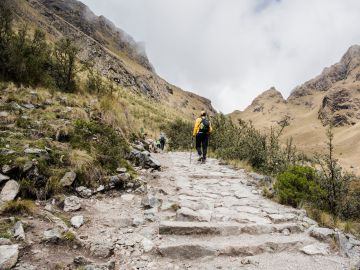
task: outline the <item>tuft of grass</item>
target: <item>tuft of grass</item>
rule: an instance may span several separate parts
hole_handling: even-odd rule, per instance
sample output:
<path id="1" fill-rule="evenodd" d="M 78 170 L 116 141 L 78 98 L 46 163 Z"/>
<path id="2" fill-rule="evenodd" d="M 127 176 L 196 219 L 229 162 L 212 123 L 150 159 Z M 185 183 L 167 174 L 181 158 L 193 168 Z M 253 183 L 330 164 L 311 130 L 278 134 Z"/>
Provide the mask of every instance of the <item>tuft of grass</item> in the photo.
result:
<path id="1" fill-rule="evenodd" d="M 13 235 L 11 233 L 11 229 L 14 224 L 5 220 L 1 220 L 0 223 L 0 238 L 13 239 Z"/>
<path id="2" fill-rule="evenodd" d="M 34 202 L 30 200 L 19 200 L 15 201 L 10 201 L 6 203 L 2 211 L 5 214 L 19 215 L 20 214 L 33 214 L 34 211 L 36 207 Z"/>
<path id="3" fill-rule="evenodd" d="M 71 166 L 76 171 L 83 172 L 88 169 L 94 165 L 94 159 L 86 150 L 74 149 L 71 152 L 69 157 Z"/>
<path id="4" fill-rule="evenodd" d="M 62 239 L 67 242 L 74 242 L 76 239 L 76 237 L 74 233 L 70 231 L 65 232 L 62 236 Z"/>
<path id="5" fill-rule="evenodd" d="M 71 225 L 70 218 L 69 218 L 65 215 L 61 213 L 54 213 L 55 216 L 60 219 L 69 227 L 71 227 Z"/>
<path id="6" fill-rule="evenodd" d="M 262 195 L 267 198 L 271 199 L 274 198 L 274 193 L 270 191 L 268 187 L 264 186 L 262 191 Z"/>
<path id="7" fill-rule="evenodd" d="M 50 177 L 46 184 L 45 189 L 45 193 L 47 197 L 50 197 L 54 195 L 59 194 L 63 191 L 63 188 L 60 182 L 59 178 L 55 177 Z"/>
<path id="8" fill-rule="evenodd" d="M 176 211 L 180 209 L 180 208 L 179 204 L 175 203 L 171 205 L 171 209 L 176 212 Z"/>

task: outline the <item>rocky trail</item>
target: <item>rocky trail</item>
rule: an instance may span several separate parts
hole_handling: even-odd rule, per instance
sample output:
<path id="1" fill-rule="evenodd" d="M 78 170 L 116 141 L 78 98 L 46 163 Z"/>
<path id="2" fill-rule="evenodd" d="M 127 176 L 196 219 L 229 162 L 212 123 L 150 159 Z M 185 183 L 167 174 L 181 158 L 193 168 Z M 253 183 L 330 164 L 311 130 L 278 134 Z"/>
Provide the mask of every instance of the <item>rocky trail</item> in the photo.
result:
<path id="1" fill-rule="evenodd" d="M 354 269 L 359 259 L 360 242 L 350 236 L 337 231 L 318 227 L 315 221 L 309 219 L 304 211 L 280 205 L 262 196 L 257 188 L 257 180 L 242 170 L 235 170 L 220 164 L 216 159 L 209 159 L 206 164 L 189 163 L 189 153 L 165 153 L 152 155 L 162 163 L 162 170 L 158 172 L 143 171 L 141 176 L 146 182 L 143 192 L 127 193 L 112 192 L 97 195 L 87 199 L 80 199 L 81 209 L 71 215 L 82 216 L 85 222 L 78 220 L 80 227 L 73 229 L 77 239 L 71 244 L 59 244 L 39 241 L 44 231 L 52 228 L 47 220 L 37 221 L 30 219 L 24 220 L 28 247 L 20 251 L 20 257 L 15 269 L 199 269 L 310 269 Z M 54 220 L 55 224 L 59 225 L 59 220 Z"/>

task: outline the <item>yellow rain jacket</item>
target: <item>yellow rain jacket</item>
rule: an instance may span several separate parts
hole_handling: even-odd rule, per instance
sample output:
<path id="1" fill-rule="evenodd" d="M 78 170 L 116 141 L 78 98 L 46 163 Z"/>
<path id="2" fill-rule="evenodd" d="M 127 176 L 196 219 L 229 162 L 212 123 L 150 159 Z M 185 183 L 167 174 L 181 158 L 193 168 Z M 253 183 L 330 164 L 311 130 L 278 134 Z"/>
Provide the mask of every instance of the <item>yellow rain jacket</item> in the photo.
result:
<path id="1" fill-rule="evenodd" d="M 196 119 L 193 131 L 193 136 L 195 136 L 199 133 L 201 121 L 202 121 L 202 117 L 200 117 Z M 212 133 L 213 129 L 212 128 L 211 121 L 210 123 L 209 130 L 208 134 Z"/>

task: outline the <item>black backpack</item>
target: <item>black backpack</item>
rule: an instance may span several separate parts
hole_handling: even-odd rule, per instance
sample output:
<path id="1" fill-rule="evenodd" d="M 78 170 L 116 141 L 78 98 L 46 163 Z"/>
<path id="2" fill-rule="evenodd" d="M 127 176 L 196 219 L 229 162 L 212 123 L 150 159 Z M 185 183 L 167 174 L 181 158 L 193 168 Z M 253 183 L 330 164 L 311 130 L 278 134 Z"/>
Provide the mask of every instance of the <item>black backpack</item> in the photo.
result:
<path id="1" fill-rule="evenodd" d="M 202 118 L 199 128 L 199 132 L 204 133 L 208 133 L 210 130 L 210 123 L 209 119 L 205 118 Z"/>

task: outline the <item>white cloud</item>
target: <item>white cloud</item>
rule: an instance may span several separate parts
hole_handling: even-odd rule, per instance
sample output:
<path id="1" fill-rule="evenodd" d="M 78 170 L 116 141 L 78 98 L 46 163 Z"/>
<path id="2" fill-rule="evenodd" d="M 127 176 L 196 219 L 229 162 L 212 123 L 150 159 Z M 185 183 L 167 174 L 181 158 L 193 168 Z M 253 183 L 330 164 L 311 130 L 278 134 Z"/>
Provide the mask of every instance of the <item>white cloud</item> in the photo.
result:
<path id="1" fill-rule="evenodd" d="M 91 0 L 81 0 L 86 4 L 98 15 L 104 15 L 139 41 L 145 41 L 147 53 L 158 74 L 170 82 L 183 88 L 197 93 L 211 99 L 216 108 L 226 113 L 239 109 L 244 109 L 262 91 L 274 86 L 286 97 L 294 87 L 319 74 L 323 68 L 337 62 L 349 46 L 360 42 L 360 0 L 226 0 L 222 1 L 214 0 L 109 0 L 105 1 Z"/>

